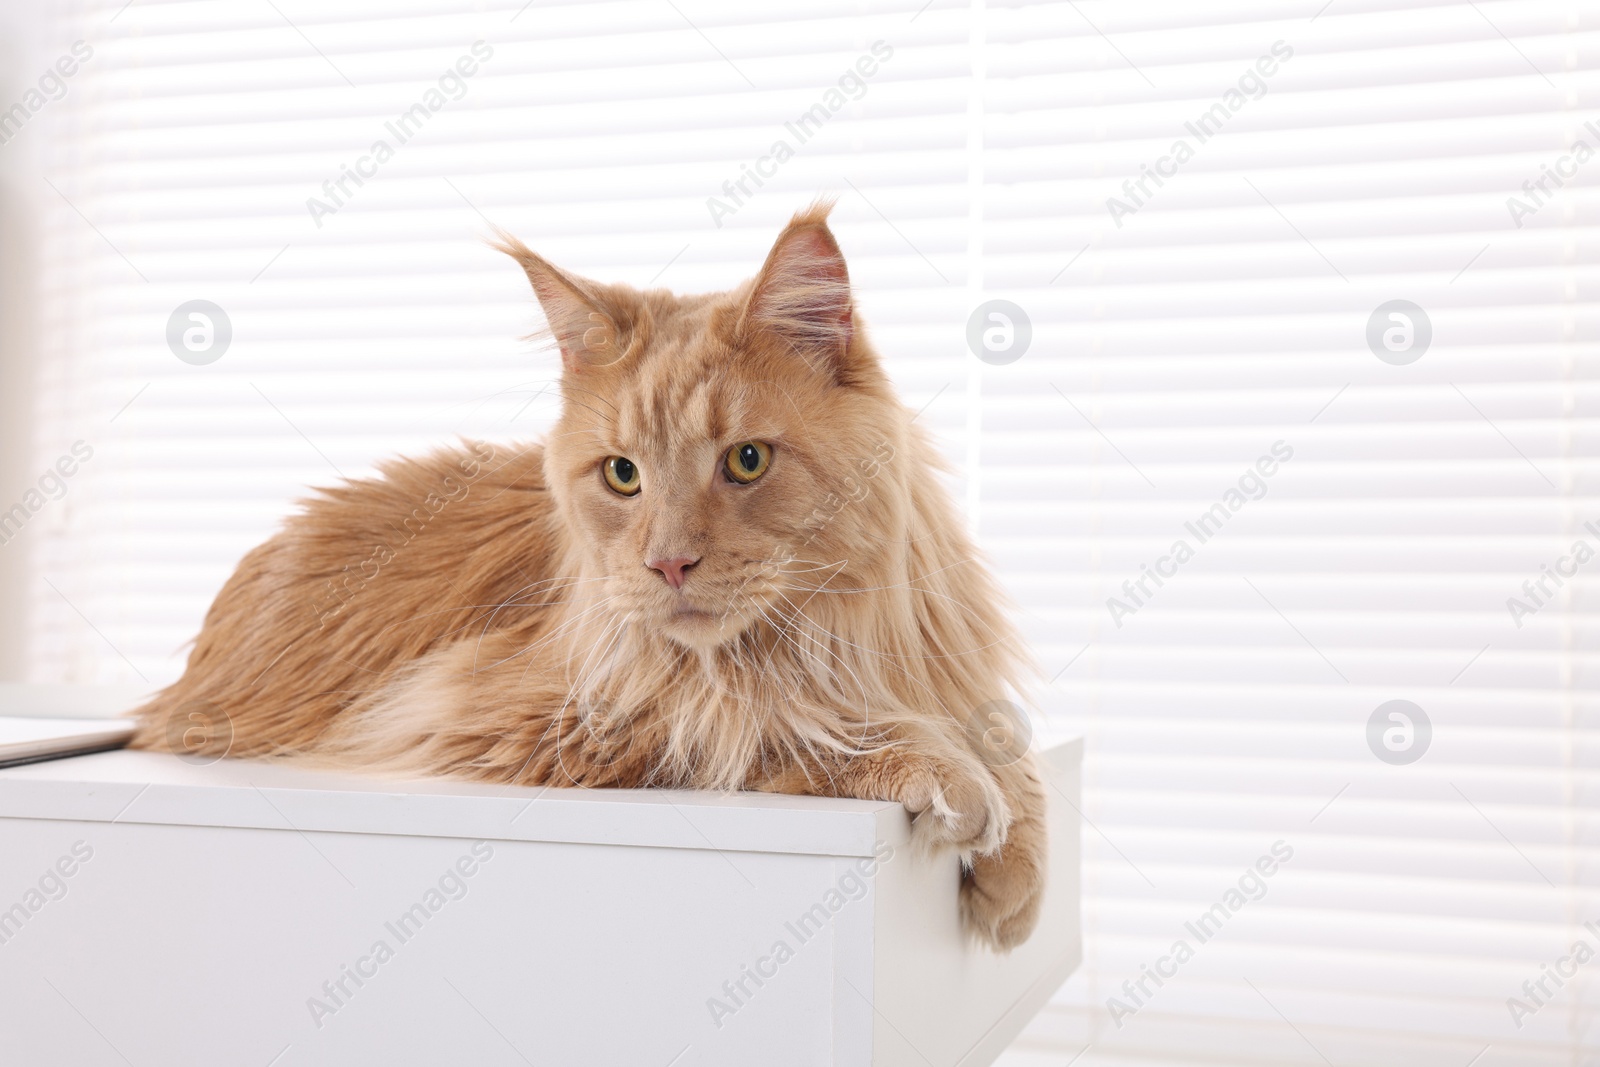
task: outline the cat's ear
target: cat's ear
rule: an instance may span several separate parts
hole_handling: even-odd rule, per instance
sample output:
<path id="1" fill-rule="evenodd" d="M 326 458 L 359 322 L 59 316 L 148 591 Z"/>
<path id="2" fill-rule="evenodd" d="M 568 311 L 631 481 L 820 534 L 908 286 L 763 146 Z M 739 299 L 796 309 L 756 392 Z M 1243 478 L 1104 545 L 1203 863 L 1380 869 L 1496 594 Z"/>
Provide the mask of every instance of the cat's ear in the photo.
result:
<path id="1" fill-rule="evenodd" d="M 831 370 L 837 371 L 848 353 L 854 330 L 853 307 L 847 268 L 841 251 L 826 222 L 832 203 L 821 202 L 796 215 L 778 237 L 753 285 L 740 320 L 740 334 L 760 333 L 781 338 L 801 353 L 824 363 Z"/>
<path id="2" fill-rule="evenodd" d="M 626 328 L 623 311 L 603 286 L 559 269 L 530 250 L 518 239 L 501 231 L 493 246 L 517 260 L 524 270 L 546 316 L 550 333 L 560 348 L 564 370 L 575 374 L 591 367 L 608 365 L 622 358 L 626 349 L 623 333 Z"/>

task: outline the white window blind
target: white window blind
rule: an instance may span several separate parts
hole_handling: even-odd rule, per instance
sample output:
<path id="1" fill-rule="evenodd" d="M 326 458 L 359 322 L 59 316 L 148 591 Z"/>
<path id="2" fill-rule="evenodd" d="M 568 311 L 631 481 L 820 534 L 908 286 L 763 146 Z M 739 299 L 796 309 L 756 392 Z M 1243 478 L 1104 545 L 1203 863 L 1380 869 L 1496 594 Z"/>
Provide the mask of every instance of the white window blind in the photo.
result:
<path id="1" fill-rule="evenodd" d="M 1545 979 L 1580 939 L 1600 952 L 1594 845 L 1595 562 L 1549 579 L 1596 522 L 1596 160 L 1576 161 L 1577 141 L 1600 153 L 1600 5 L 1574 2 L 1040 3 L 612 3 L 451 6 L 142 1 L 75 6 L 56 23 L 57 53 L 83 39 L 95 54 L 18 135 L 38 155 L 40 363 L 35 465 L 42 471 L 82 440 L 94 453 L 29 519 L 31 663 L 39 681 L 170 680 L 208 602 L 242 553 L 268 535 L 302 489 L 462 434 L 535 436 L 553 415 L 552 360 L 518 342 L 537 316 L 520 274 L 477 239 L 497 223 L 579 273 L 687 292 L 724 287 L 751 273 L 786 215 L 821 190 L 842 195 L 835 219 L 865 316 L 904 393 L 964 471 L 956 488 L 1014 597 L 1049 684 L 1039 701 L 1052 726 L 1087 734 L 1085 965 L 1008 1056 L 1007 1064 L 1572 1064 L 1599 1050 L 1592 971 Z M 216 362 L 191 366 L 168 350 L 168 317 L 194 299 L 225 310 L 233 340 Z M 1033 339 L 1015 362 L 981 362 L 967 347 L 968 316 L 994 298 L 1022 308 Z M 1432 726 L 1421 760 L 1388 764 L 1368 744 L 1369 718 L 1390 700 L 1412 701 Z M 1412 350 L 1385 349 L 1382 332 L 1406 327 L 1375 311 L 1408 300 Z"/>

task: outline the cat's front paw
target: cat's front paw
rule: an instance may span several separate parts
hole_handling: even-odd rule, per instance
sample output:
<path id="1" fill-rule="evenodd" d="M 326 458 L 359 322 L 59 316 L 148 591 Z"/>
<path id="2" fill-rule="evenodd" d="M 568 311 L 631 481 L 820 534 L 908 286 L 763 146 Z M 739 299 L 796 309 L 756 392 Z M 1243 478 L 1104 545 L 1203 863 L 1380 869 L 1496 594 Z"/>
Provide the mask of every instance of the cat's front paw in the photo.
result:
<path id="1" fill-rule="evenodd" d="M 1043 899 L 1046 851 L 1042 828 L 1034 821 L 1014 823 L 1004 845 L 998 851 L 973 855 L 970 868 L 964 869 L 960 897 L 964 925 L 975 936 L 1000 950 L 1008 950 L 1025 941 L 1037 924 Z"/>
<path id="2" fill-rule="evenodd" d="M 952 847 L 964 853 L 992 852 L 1005 841 L 1012 814 L 997 781 L 981 768 L 971 770 L 955 762 L 910 756 L 900 768 L 894 797 L 913 815 L 913 841 L 927 852 Z"/>

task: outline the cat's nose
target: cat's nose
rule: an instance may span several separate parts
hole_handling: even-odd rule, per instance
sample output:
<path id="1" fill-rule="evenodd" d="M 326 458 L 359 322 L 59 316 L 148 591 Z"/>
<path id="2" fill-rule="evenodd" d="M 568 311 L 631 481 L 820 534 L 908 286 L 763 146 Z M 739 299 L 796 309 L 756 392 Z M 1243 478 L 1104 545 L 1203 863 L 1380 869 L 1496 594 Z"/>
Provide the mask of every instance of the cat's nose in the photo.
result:
<path id="1" fill-rule="evenodd" d="M 673 589 L 681 589 L 685 572 L 699 561 L 698 557 L 693 558 L 680 556 L 669 559 L 659 559 L 647 561 L 647 567 L 659 571 Z"/>

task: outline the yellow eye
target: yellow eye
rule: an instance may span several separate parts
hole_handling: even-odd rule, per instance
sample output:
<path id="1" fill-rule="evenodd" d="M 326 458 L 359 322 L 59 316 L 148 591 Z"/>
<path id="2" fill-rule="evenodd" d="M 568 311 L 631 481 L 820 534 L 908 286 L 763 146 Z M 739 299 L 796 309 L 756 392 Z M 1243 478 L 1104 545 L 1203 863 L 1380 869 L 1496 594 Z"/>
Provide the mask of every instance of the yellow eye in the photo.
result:
<path id="1" fill-rule="evenodd" d="M 725 467 L 728 474 L 735 481 L 746 484 L 753 482 L 764 474 L 771 462 L 771 447 L 762 442 L 751 441 L 739 444 L 730 449 L 725 458 Z"/>
<path id="2" fill-rule="evenodd" d="M 606 482 L 611 489 L 623 496 L 631 496 L 637 494 L 641 489 L 640 473 L 636 465 L 630 459 L 614 456 L 607 458 L 603 466 L 603 471 Z"/>

